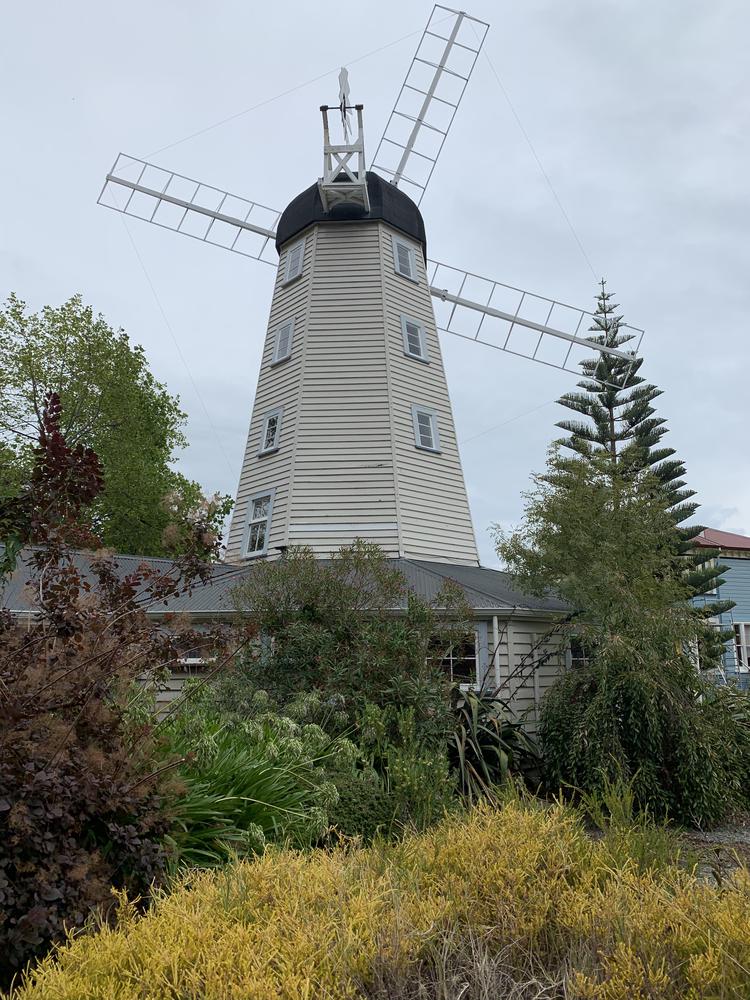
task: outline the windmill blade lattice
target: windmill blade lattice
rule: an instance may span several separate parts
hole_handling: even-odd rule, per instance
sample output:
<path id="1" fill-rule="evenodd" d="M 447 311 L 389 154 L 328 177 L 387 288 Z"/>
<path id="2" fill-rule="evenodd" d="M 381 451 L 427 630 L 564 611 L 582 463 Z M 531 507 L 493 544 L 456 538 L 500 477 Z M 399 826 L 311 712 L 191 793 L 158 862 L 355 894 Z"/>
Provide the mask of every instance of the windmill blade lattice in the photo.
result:
<path id="1" fill-rule="evenodd" d="M 106 179 L 98 200 L 99 204 L 127 215 L 229 250 L 274 266 L 278 260 L 275 250 L 275 229 L 280 215 L 279 211 L 127 155 L 120 153 Z"/>
<path id="2" fill-rule="evenodd" d="M 428 261 L 428 272 L 437 328 L 442 331 L 575 374 L 581 375 L 580 362 L 592 358 L 592 351 L 635 362 L 645 331 L 624 323 L 620 325 L 620 332 L 631 337 L 627 350 L 611 348 L 595 343 L 587 335 L 593 316 L 591 312 L 435 261 Z"/>
<path id="3" fill-rule="evenodd" d="M 375 154 L 372 168 L 409 194 L 416 203 L 420 203 L 466 88 L 490 25 L 464 13 L 435 4 Z"/>

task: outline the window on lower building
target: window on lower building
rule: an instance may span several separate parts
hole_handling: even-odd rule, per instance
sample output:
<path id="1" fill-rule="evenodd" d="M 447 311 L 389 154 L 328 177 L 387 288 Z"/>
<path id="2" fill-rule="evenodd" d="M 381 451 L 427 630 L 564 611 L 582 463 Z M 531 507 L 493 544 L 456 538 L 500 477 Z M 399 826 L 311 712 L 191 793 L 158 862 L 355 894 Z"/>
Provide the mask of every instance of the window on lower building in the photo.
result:
<path id="1" fill-rule="evenodd" d="M 445 672 L 452 684 L 462 688 L 477 687 L 479 683 L 479 677 L 477 653 L 478 642 L 475 637 L 459 642 L 446 643 L 444 639 L 436 638 L 431 642 L 428 661 L 441 667 Z"/>
<path id="2" fill-rule="evenodd" d="M 416 282 L 418 279 L 415 248 L 403 239 L 393 236 L 394 268 L 398 274 L 411 280 Z"/>
<path id="3" fill-rule="evenodd" d="M 282 407 L 268 413 L 264 418 L 261 432 L 260 447 L 258 453 L 259 456 L 278 451 L 279 445 L 282 417 Z"/>
<path id="4" fill-rule="evenodd" d="M 304 258 L 305 239 L 303 238 L 291 246 L 287 253 L 284 284 L 288 283 L 301 275 L 303 270 Z"/>
<path id="5" fill-rule="evenodd" d="M 274 490 L 252 496 L 249 502 L 249 513 L 246 536 L 245 556 L 254 557 L 265 555 L 267 551 L 274 495 Z"/>
<path id="6" fill-rule="evenodd" d="M 436 452 L 440 452 L 440 445 L 436 411 L 430 408 L 412 405 L 412 415 L 416 446 L 421 449 Z"/>
<path id="7" fill-rule="evenodd" d="M 429 360 L 427 348 L 426 333 L 424 326 L 416 321 L 402 314 L 401 321 L 404 349 L 404 353 L 408 356 L 420 360 L 425 361 Z"/>
<path id="8" fill-rule="evenodd" d="M 276 364 L 287 359 L 291 356 L 294 325 L 294 320 L 290 319 L 279 326 L 276 331 L 273 355 L 272 364 Z"/>
<path id="9" fill-rule="evenodd" d="M 734 623 L 735 643 L 735 654 L 737 667 L 737 671 L 743 673 L 750 672 L 750 623 Z"/>
<path id="10" fill-rule="evenodd" d="M 570 658 L 570 666 L 576 668 L 586 667 L 590 664 L 591 654 L 590 647 L 585 644 L 579 637 L 571 637 L 569 650 Z"/>

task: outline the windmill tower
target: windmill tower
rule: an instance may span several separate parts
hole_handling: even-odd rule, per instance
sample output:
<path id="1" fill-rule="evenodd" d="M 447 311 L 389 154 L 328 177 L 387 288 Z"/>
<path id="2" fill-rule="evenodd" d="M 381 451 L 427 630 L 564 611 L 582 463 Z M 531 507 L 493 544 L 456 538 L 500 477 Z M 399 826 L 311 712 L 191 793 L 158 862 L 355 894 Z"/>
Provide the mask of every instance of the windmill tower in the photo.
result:
<path id="1" fill-rule="evenodd" d="M 437 330 L 579 374 L 578 360 L 594 351 L 632 359 L 634 354 L 602 345 L 584 335 L 592 313 L 427 259 L 425 230 L 419 206 L 489 28 L 469 15 L 435 5 L 375 155 L 372 171 L 366 170 L 362 105 L 350 106 L 346 70 L 340 76 L 343 143 L 331 143 L 328 106 L 323 106 L 324 176 L 291 201 L 281 213 L 120 153 L 99 195 L 100 204 L 275 266 L 276 279 L 252 416 L 228 542 L 227 558 L 236 561 L 278 557 L 289 545 L 309 545 L 321 558 L 358 538 L 378 543 L 388 555 L 464 565 L 479 565 Z M 356 137 L 350 135 L 350 114 L 356 113 Z"/>
<path id="2" fill-rule="evenodd" d="M 287 546 L 306 544 L 322 557 L 359 538 L 378 543 L 388 555 L 475 564 L 479 563 L 427 278 L 425 229 L 419 209 L 409 196 L 365 167 L 361 108 L 357 106 L 358 132 L 353 142 L 332 146 L 329 140 L 328 108 L 324 106 L 324 177 L 290 202 L 275 229 L 279 263 L 251 422 L 227 549 L 230 561 L 276 554 Z"/>

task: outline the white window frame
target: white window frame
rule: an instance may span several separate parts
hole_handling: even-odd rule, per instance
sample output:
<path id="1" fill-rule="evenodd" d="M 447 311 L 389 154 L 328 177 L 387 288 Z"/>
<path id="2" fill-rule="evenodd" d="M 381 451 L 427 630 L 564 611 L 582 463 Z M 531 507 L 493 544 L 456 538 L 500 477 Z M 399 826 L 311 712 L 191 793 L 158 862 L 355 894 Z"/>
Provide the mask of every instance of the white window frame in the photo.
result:
<path id="1" fill-rule="evenodd" d="M 277 407 L 265 414 L 263 418 L 259 447 L 257 454 L 259 457 L 277 452 L 280 446 L 280 438 L 282 426 L 283 412 L 283 407 Z M 269 421 L 274 417 L 278 418 L 274 438 L 273 444 L 268 447 L 265 444 Z"/>
<path id="2" fill-rule="evenodd" d="M 242 551 L 244 558 L 258 558 L 267 555 L 272 519 L 276 488 L 269 488 L 255 493 L 249 497 L 248 502 L 246 523 L 242 546 Z M 265 520 L 266 528 L 263 549 L 250 552 L 248 548 L 253 525 Z M 268 497 L 268 508 L 265 518 L 252 518 L 254 502 Z"/>
<path id="3" fill-rule="evenodd" d="M 432 408 L 416 404 L 412 404 L 412 420 L 415 439 L 415 446 L 420 450 L 436 454 L 441 452 L 437 411 Z M 430 418 L 433 442 L 433 446 L 430 447 L 422 443 L 418 417 L 421 415 L 426 415 Z"/>
<path id="4" fill-rule="evenodd" d="M 748 673 L 750 670 L 750 622 L 733 622 L 734 638 L 734 654 L 737 673 Z"/>
<path id="5" fill-rule="evenodd" d="M 587 668 L 590 664 L 592 660 L 592 653 L 590 649 L 586 647 L 579 636 L 574 635 L 570 637 L 565 653 L 566 666 L 568 669 Z"/>
<path id="6" fill-rule="evenodd" d="M 394 271 L 400 276 L 415 283 L 419 282 L 416 260 L 416 248 L 406 240 L 399 236 L 393 235 L 392 240 L 394 264 Z M 410 271 L 408 275 L 401 271 L 399 267 L 398 246 L 403 247 L 409 253 Z"/>
<path id="7" fill-rule="evenodd" d="M 287 285 L 301 276 L 304 269 L 304 259 L 305 245 L 306 237 L 302 238 L 290 245 L 287 251 L 285 265 L 284 278 L 281 285 Z M 299 263 L 298 269 L 292 273 L 291 266 L 294 259 L 294 255 L 297 248 L 300 248 Z"/>
<path id="8" fill-rule="evenodd" d="M 291 357 L 292 351 L 294 332 L 294 319 L 293 318 L 283 322 L 276 327 L 273 352 L 271 364 L 274 365 L 279 364 L 287 360 Z M 282 332 L 286 327 L 289 327 L 288 349 L 286 354 L 280 355 L 279 350 Z"/>
<path id="9" fill-rule="evenodd" d="M 404 350 L 404 354 L 408 357 L 425 363 L 429 363 L 429 354 L 427 344 L 427 337 L 426 330 L 423 324 L 407 315 L 401 314 L 401 324 Z M 417 328 L 420 347 L 420 354 L 413 353 L 410 348 L 407 325 L 411 325 Z"/>
<path id="10" fill-rule="evenodd" d="M 447 672 L 450 682 L 461 691 L 465 692 L 470 690 L 481 691 L 482 687 L 480 676 L 480 657 L 479 653 L 480 645 L 478 632 L 474 631 L 470 644 L 473 644 L 474 650 L 473 656 L 466 656 L 456 655 L 455 645 L 451 643 L 447 646 L 437 655 L 428 656 L 428 662 L 436 663 Z M 454 664 L 459 663 L 473 663 L 474 671 L 474 679 L 470 681 L 458 681 L 454 676 Z"/>

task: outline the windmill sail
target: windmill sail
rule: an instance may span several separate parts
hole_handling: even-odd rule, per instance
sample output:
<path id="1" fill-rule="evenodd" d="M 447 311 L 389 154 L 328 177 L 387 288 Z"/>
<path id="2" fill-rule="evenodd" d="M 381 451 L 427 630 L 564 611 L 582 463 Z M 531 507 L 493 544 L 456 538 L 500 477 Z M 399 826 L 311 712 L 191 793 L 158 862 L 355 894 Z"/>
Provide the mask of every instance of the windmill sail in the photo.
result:
<path id="1" fill-rule="evenodd" d="M 620 327 L 621 332 L 632 335 L 627 350 L 612 348 L 593 342 L 587 335 L 593 316 L 591 312 L 435 261 L 429 261 L 428 273 L 438 330 L 580 375 L 580 361 L 590 357 L 595 352 L 634 361 L 640 348 L 644 330 L 623 323 Z"/>
<path id="2" fill-rule="evenodd" d="M 275 229 L 280 212 L 130 156 L 120 153 L 108 175 L 98 199 L 99 204 L 162 227 L 276 266 L 277 258 L 274 247 Z"/>
<path id="3" fill-rule="evenodd" d="M 405 191 L 419 204 L 429 181 L 462 98 L 485 38 L 489 25 L 463 12 L 435 5 L 410 66 L 374 158 L 372 168 Z"/>

